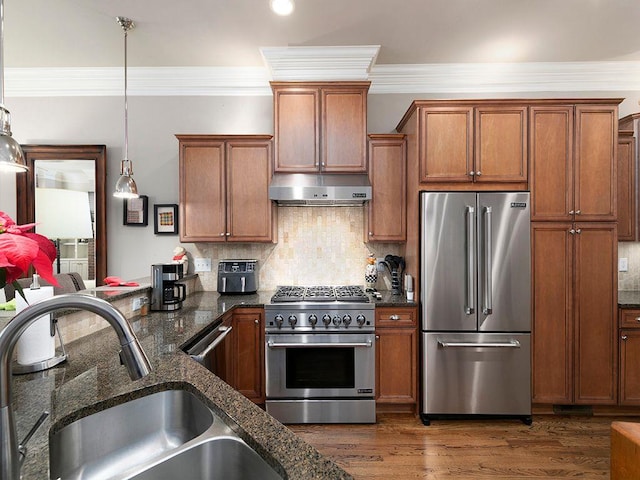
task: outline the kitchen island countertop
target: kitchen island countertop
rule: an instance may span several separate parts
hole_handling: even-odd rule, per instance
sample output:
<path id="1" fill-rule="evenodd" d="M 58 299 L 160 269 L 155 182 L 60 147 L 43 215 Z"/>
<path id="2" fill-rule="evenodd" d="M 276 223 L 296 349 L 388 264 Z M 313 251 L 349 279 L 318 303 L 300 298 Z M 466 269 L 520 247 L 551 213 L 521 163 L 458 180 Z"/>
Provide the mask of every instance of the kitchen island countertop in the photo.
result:
<path id="1" fill-rule="evenodd" d="M 48 478 L 48 445 L 49 431 L 52 427 L 56 430 L 86 415 L 153 392 L 169 389 L 187 389 L 207 402 L 218 414 L 235 422 L 237 433 L 287 479 L 351 479 L 350 475 L 298 437 L 294 433 L 181 351 L 181 346 L 222 315 L 235 307 L 260 307 L 269 302 L 271 291 L 249 295 L 222 296 L 214 292 L 199 292 L 188 296 L 181 309 L 175 312 L 152 312 L 148 315 L 132 317 L 130 322 L 152 364 L 152 373 L 141 380 L 131 381 L 118 358 L 119 345 L 115 332 L 109 327 L 67 345 L 69 360 L 61 366 L 42 372 L 13 377 L 13 404 L 15 408 L 18 439 L 22 439 L 44 410 L 52 413 L 29 441 L 27 456 L 21 472 L 23 480 L 42 480 Z"/>

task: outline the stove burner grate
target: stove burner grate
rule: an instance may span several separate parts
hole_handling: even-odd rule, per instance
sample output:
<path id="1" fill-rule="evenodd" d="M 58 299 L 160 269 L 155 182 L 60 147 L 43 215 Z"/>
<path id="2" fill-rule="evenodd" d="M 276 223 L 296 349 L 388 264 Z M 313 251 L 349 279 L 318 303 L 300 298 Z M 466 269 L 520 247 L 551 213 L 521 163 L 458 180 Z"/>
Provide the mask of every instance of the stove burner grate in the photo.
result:
<path id="1" fill-rule="evenodd" d="M 364 303 L 369 302 L 369 298 L 366 294 L 361 286 L 353 286 L 348 285 L 344 286 L 311 286 L 307 287 L 297 286 L 279 286 L 271 299 L 271 303 L 294 302 L 301 302 L 305 301 L 310 302 L 355 302 Z"/>

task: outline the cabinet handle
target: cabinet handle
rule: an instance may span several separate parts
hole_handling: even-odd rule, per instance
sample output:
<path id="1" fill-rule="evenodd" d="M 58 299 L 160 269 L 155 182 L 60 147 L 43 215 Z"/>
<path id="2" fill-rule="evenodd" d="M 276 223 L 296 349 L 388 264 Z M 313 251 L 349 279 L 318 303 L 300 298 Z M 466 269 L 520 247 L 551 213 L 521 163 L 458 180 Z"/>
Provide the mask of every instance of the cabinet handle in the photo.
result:
<path id="1" fill-rule="evenodd" d="M 481 171 L 477 171 L 476 174 L 476 176 L 481 176 Z"/>
<path id="2" fill-rule="evenodd" d="M 628 337 L 626 336 L 628 335 L 624 335 L 620 338 L 624 341 L 626 341 Z"/>
<path id="3" fill-rule="evenodd" d="M 395 321 L 400 320 L 400 316 L 396 314 L 393 314 L 389 316 L 389 320 L 393 320 Z"/>
<path id="4" fill-rule="evenodd" d="M 472 171 L 468 173 L 470 174 L 469 175 L 473 177 L 475 174 L 476 173 Z"/>

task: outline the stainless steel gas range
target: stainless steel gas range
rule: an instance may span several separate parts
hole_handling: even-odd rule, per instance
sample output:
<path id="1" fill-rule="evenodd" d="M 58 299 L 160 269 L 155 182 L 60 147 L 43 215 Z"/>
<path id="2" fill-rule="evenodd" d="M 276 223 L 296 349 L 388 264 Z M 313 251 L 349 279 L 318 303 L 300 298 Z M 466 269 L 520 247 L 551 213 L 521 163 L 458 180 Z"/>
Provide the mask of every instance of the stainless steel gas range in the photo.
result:
<path id="1" fill-rule="evenodd" d="M 283 423 L 375 423 L 375 342 L 374 305 L 360 286 L 283 286 L 278 288 L 265 309 L 266 319 L 266 411 Z"/>

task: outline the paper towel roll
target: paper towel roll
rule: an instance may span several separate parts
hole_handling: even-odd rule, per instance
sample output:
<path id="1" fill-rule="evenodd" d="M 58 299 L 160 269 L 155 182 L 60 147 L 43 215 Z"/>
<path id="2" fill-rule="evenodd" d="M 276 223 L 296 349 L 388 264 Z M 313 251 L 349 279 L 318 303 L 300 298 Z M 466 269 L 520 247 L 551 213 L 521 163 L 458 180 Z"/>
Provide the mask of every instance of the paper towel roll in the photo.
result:
<path id="1" fill-rule="evenodd" d="M 51 315 L 48 314 L 41 317 L 25 330 L 18 340 L 17 345 L 17 362 L 22 365 L 29 365 L 50 359 L 55 356 L 55 337 L 51 337 Z M 24 289 L 23 291 L 29 303 L 27 304 L 20 294 L 16 291 L 16 313 L 20 312 L 30 305 L 47 298 L 53 297 L 53 287 L 48 286 L 37 289 Z"/>

